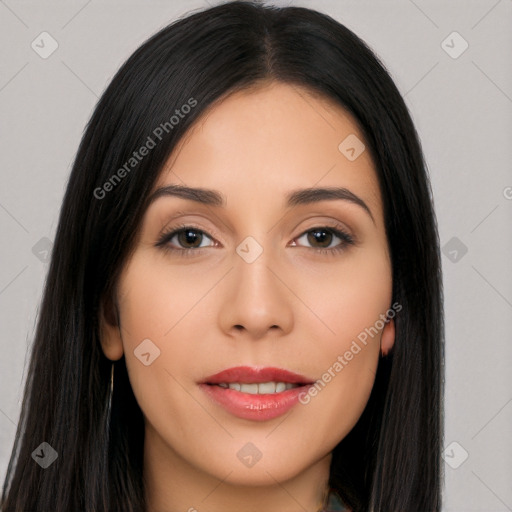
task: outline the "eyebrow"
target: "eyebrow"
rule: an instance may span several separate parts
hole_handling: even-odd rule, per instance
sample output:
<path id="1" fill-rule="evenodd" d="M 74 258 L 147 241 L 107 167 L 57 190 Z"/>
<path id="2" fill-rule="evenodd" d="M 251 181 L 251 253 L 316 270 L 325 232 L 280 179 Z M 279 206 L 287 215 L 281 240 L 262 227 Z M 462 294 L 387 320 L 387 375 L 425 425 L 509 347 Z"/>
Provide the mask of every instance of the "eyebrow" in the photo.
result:
<path id="1" fill-rule="evenodd" d="M 287 207 L 291 207 L 310 204 L 326 200 L 345 200 L 357 205 L 364 209 L 369 215 L 375 225 L 375 220 L 370 209 L 362 199 L 348 189 L 341 187 L 327 187 L 325 188 L 308 188 L 295 190 L 288 193 L 285 197 Z M 225 207 L 227 203 L 225 196 L 221 193 L 215 190 L 202 188 L 194 188 L 181 185 L 168 185 L 157 189 L 152 193 L 148 201 L 148 205 L 159 198 L 164 197 L 171 196 L 193 201 L 206 205 L 216 207 Z"/>

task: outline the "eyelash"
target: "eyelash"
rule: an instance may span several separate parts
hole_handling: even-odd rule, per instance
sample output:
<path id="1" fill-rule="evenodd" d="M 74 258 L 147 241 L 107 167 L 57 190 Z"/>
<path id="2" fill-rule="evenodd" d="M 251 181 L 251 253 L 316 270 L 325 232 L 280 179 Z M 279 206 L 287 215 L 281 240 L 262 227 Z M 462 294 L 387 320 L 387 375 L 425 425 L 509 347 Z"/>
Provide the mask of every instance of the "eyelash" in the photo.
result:
<path id="1" fill-rule="evenodd" d="M 168 244 L 173 237 L 181 232 L 189 230 L 198 232 L 212 239 L 206 232 L 192 225 L 186 224 L 181 224 L 171 228 L 163 233 L 155 246 L 162 247 L 166 250 L 174 252 L 181 256 L 188 257 L 196 255 L 209 247 L 195 248 L 174 248 Z M 355 242 L 353 237 L 338 225 L 332 226 L 325 225 L 312 228 L 303 232 L 295 239 L 298 239 L 310 232 L 321 230 L 325 230 L 332 233 L 342 241 L 339 245 L 332 248 L 310 248 L 320 254 L 334 256 L 343 251 L 350 245 L 354 245 Z"/>

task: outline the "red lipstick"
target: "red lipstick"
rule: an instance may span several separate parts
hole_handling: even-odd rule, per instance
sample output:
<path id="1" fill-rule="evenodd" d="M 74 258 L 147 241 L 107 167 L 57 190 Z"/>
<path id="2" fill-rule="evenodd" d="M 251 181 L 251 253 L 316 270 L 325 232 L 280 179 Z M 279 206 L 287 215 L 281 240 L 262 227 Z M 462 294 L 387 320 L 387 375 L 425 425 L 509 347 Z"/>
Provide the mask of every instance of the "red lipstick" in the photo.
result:
<path id="1" fill-rule="evenodd" d="M 200 384 L 200 388 L 216 403 L 235 416 L 255 421 L 266 421 L 282 415 L 289 411 L 298 401 L 300 394 L 307 391 L 314 381 L 302 375 L 284 369 L 271 367 L 259 368 L 244 366 L 227 369 L 206 378 Z"/>

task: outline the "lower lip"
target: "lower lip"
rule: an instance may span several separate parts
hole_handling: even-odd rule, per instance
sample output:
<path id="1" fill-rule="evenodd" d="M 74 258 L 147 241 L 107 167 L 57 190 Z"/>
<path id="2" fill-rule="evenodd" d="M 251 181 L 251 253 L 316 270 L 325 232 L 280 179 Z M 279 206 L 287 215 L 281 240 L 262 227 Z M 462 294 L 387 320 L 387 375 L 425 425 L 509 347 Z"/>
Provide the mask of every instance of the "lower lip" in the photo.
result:
<path id="1" fill-rule="evenodd" d="M 304 385 L 278 393 L 268 394 L 253 394 L 245 393 L 216 385 L 200 384 L 201 389 L 218 404 L 225 408 L 228 412 L 240 418 L 256 421 L 266 421 L 280 416 L 286 413 L 299 401 L 299 397 L 301 393 L 306 393 L 311 385 Z"/>

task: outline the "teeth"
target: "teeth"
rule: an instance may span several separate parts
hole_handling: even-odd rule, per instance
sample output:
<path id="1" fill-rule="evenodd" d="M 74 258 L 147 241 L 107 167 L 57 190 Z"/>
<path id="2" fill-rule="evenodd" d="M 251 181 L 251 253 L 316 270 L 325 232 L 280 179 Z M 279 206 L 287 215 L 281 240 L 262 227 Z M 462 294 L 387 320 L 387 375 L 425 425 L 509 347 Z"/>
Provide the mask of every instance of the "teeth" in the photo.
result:
<path id="1" fill-rule="evenodd" d="M 265 383 L 261 383 L 257 385 L 257 392 L 260 394 L 264 394 L 275 393 L 276 391 L 276 383 L 272 382 L 269 382 Z"/>
<path id="2" fill-rule="evenodd" d="M 297 384 L 278 382 L 266 382 L 264 383 L 219 383 L 218 385 L 223 388 L 227 388 L 249 394 L 271 394 L 278 393 L 300 386 Z"/>

